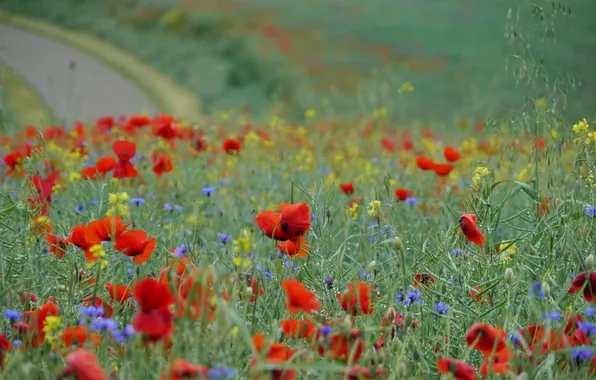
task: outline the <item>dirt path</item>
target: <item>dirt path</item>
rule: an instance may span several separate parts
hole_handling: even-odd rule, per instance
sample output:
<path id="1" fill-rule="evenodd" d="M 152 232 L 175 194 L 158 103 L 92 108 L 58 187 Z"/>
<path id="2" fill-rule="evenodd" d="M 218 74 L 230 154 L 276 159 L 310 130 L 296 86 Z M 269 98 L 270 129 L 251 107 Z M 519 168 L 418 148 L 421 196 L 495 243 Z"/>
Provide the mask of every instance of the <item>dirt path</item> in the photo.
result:
<path id="1" fill-rule="evenodd" d="M 87 55 L 57 41 L 6 25 L 0 24 L 0 60 L 12 68 L 38 91 L 52 109 L 57 117 L 63 119 L 69 124 L 76 120 L 89 120 L 104 115 L 133 114 L 144 110 L 155 112 L 156 108 L 144 93 L 120 75 Z"/>

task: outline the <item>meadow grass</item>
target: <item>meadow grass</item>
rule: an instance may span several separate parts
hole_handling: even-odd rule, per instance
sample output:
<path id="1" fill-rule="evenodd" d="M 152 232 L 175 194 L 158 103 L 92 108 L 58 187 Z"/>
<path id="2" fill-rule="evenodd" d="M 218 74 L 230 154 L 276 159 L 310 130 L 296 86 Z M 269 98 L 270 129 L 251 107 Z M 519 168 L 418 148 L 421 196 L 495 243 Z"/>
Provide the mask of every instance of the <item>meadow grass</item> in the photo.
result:
<path id="1" fill-rule="evenodd" d="M 340 124 L 324 116 L 324 109 L 310 109 L 303 124 L 291 124 L 276 116 L 266 123 L 249 123 L 242 114 L 214 116 L 210 127 L 198 128 L 165 116 L 99 120 L 63 133 L 57 127 L 32 129 L 5 138 L 5 166 L 0 217 L 3 326 L 3 377 L 53 378 L 63 370 L 85 380 L 84 370 L 109 373 L 120 379 L 154 378 L 165 371 L 164 378 L 438 378 L 437 359 L 458 359 L 491 376 L 496 372 L 526 378 L 585 378 L 592 372 L 594 309 L 582 296 L 570 291 L 574 277 L 594 268 L 591 234 L 594 224 L 593 129 L 583 120 L 571 127 L 554 114 L 547 101 L 538 101 L 533 109 L 508 121 L 462 126 L 459 133 L 394 126 L 380 113 Z M 284 332 L 280 324 L 309 322 L 306 339 Z M 296 241 L 295 231 L 306 232 L 296 242 L 302 253 L 264 236 L 262 229 L 278 239 Z M 282 211 L 281 222 L 262 223 L 264 210 Z M 300 280 L 316 300 L 288 285 L 288 279 Z M 462 363 L 440 368 L 464 379 Z M 111 227 L 118 215 L 131 233 Z M 337 298 L 352 286 L 354 298 Z M 482 245 L 471 243 L 480 233 L 486 238 Z M 583 322 L 564 329 L 578 315 Z M 467 213 L 477 215 L 477 231 Z M 168 374 L 185 369 L 188 376 Z M 591 299 L 589 280 L 585 297 Z"/>

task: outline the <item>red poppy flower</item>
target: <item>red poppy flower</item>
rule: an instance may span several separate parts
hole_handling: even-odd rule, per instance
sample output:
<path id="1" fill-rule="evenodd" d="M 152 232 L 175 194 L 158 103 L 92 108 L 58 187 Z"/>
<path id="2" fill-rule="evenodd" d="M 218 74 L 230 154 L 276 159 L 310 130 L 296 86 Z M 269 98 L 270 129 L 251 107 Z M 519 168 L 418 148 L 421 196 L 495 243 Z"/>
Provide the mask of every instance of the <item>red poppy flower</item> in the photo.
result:
<path id="1" fill-rule="evenodd" d="M 454 376 L 455 380 L 475 380 L 476 376 L 475 373 L 475 369 L 472 365 L 458 360 L 441 358 L 437 360 L 437 366 L 439 372 L 445 374 L 450 373 Z"/>
<path id="2" fill-rule="evenodd" d="M 482 246 L 485 241 L 485 237 L 483 233 L 477 228 L 477 216 L 474 214 L 463 214 L 460 218 L 459 222 L 461 230 L 468 241 L 469 241 L 477 245 Z"/>
<path id="3" fill-rule="evenodd" d="M 281 225 L 281 213 L 268 210 L 259 213 L 254 219 L 260 230 L 268 237 L 275 240 L 282 241 L 288 240 L 288 235 L 282 230 Z"/>
<path id="4" fill-rule="evenodd" d="M 298 339 L 304 338 L 309 339 L 316 330 L 316 326 L 311 322 L 307 320 L 299 320 L 290 319 L 286 320 L 281 320 L 280 325 L 286 337 Z"/>
<path id="5" fill-rule="evenodd" d="M 92 166 L 91 166 L 84 168 L 81 172 L 81 178 L 84 180 L 95 180 L 97 177 L 97 168 Z"/>
<path id="6" fill-rule="evenodd" d="M 328 356 L 336 359 L 351 360 L 351 362 L 357 362 L 364 350 L 365 346 L 364 340 L 362 338 L 359 330 L 353 329 L 347 334 L 340 332 L 330 335 L 328 339 L 329 341 L 329 346 L 321 344 L 318 347 L 318 351 L 321 356 Z"/>
<path id="7" fill-rule="evenodd" d="M 414 193 L 410 190 L 408 190 L 404 188 L 398 188 L 395 190 L 395 194 L 398 200 L 403 201 L 404 201 L 408 198 L 410 198 L 414 196 Z"/>
<path id="8" fill-rule="evenodd" d="M 288 301 L 287 306 L 286 306 L 290 314 L 297 314 L 300 310 L 309 315 L 313 311 L 320 310 L 320 303 L 316 298 L 315 294 L 307 290 L 301 282 L 291 279 L 282 281 L 282 285 L 285 291 Z"/>
<path id="9" fill-rule="evenodd" d="M 142 230 L 131 230 L 117 237 L 114 246 L 114 248 L 125 254 L 126 256 L 133 257 L 133 261 L 137 264 L 141 264 L 145 262 L 150 258 L 154 251 L 156 246 L 156 239 L 152 238 L 148 239 L 147 233 Z"/>
<path id="10" fill-rule="evenodd" d="M 237 140 L 233 139 L 226 139 L 223 143 L 222 147 L 225 152 L 229 154 L 238 154 L 240 150 L 241 146 L 239 142 Z"/>
<path id="11" fill-rule="evenodd" d="M 458 161 L 461 157 L 461 154 L 451 146 L 449 146 L 444 148 L 444 156 L 446 160 L 450 162 L 454 162 Z"/>
<path id="12" fill-rule="evenodd" d="M 175 302 L 175 298 L 171 293 L 167 285 L 162 284 L 151 278 L 147 278 L 135 284 L 133 291 L 133 296 L 139 304 L 140 309 L 135 316 L 133 327 L 147 338 L 151 342 L 166 338 L 172 332 L 173 326 L 173 315 L 169 308 Z"/>
<path id="13" fill-rule="evenodd" d="M 15 151 L 17 152 L 13 152 L 6 155 L 3 160 L 6 165 L 8 169 L 5 174 L 6 176 L 10 176 L 17 169 L 18 165 L 20 165 L 24 159 L 25 157 L 21 152 Z"/>
<path id="14" fill-rule="evenodd" d="M 261 355 L 263 355 L 268 363 L 283 363 L 289 360 L 293 354 L 293 350 L 289 348 L 283 343 L 271 343 L 261 334 L 257 334 L 252 337 L 254 349 Z M 270 373 L 271 378 L 277 380 L 292 380 L 296 378 L 297 374 L 295 370 L 287 369 L 289 370 L 273 369 Z M 256 357 L 251 362 L 250 366 L 251 370 L 257 364 L 258 358 Z M 257 378 L 262 378 L 262 376 L 257 376 Z"/>
<path id="15" fill-rule="evenodd" d="M 113 284 L 108 281 L 105 285 L 112 300 L 122 303 L 129 299 L 131 296 L 132 291 L 130 287 L 125 285 L 119 284 Z"/>
<path id="16" fill-rule="evenodd" d="M 415 276 L 413 285 L 416 287 L 427 288 L 436 282 L 435 278 L 429 273 L 424 272 L 426 273 L 417 273 Z"/>
<path id="17" fill-rule="evenodd" d="M 592 303 L 596 303 L 596 272 L 584 272 L 576 276 L 572 282 L 572 284 L 568 290 L 568 294 L 574 294 L 579 291 L 583 289 L 583 296 L 586 301 Z"/>
<path id="18" fill-rule="evenodd" d="M 117 163 L 115 159 L 112 157 L 107 156 L 99 159 L 96 164 L 97 171 L 103 175 L 105 176 L 105 174 L 111 171 L 115 168 Z"/>
<path id="19" fill-rule="evenodd" d="M 17 292 L 20 298 L 21 305 L 24 306 L 28 303 L 37 303 L 37 298 L 34 293 L 28 290 L 22 290 Z"/>
<path id="20" fill-rule="evenodd" d="M 477 294 L 482 293 L 482 288 L 480 287 L 476 287 L 472 289 L 469 292 L 470 297 L 475 298 L 476 303 L 484 304 L 485 302 L 490 305 L 491 304 L 491 300 L 487 293 L 477 296 Z"/>
<path id="21" fill-rule="evenodd" d="M 198 152 L 202 152 L 207 150 L 208 149 L 208 145 L 205 140 L 201 137 L 199 137 L 193 142 L 195 143 L 191 146 Z"/>
<path id="22" fill-rule="evenodd" d="M 160 154 L 157 158 L 154 163 L 153 168 L 154 173 L 158 176 L 160 176 L 164 173 L 171 172 L 174 168 L 174 166 L 172 160 L 168 155 L 164 154 Z"/>
<path id="23" fill-rule="evenodd" d="M 85 230 L 85 240 L 90 243 L 98 244 L 104 241 L 110 241 L 115 240 L 122 235 L 130 223 L 124 225 L 121 216 L 109 216 L 102 219 L 90 222 L 88 226 Z"/>
<path id="24" fill-rule="evenodd" d="M 310 228 L 311 216 L 311 212 L 309 207 L 305 202 L 300 204 L 292 204 L 287 206 L 281 211 L 280 220 L 280 225 L 283 232 L 287 235 L 289 240 L 296 241 L 299 237 L 304 235 Z"/>
<path id="25" fill-rule="evenodd" d="M 97 243 L 90 242 L 86 239 L 87 231 L 87 226 L 83 225 L 79 225 L 72 228 L 71 232 L 65 240 L 66 243 L 72 244 L 82 249 L 85 255 L 85 260 L 93 262 L 99 260 L 94 254 L 90 252 L 90 248 Z"/>
<path id="26" fill-rule="evenodd" d="M 61 340 L 65 347 L 75 346 L 82 347 L 88 340 L 93 343 L 94 347 L 96 348 L 99 346 L 101 338 L 99 335 L 89 332 L 87 326 L 71 326 L 63 329 L 61 336 Z"/>
<path id="27" fill-rule="evenodd" d="M 374 309 L 371 304 L 371 294 L 374 290 L 371 285 L 361 282 L 352 282 L 347 284 L 347 292 L 344 294 L 339 294 L 338 299 L 344 311 L 349 314 L 356 316 L 357 315 L 364 314 L 369 315 L 374 313 Z"/>
<path id="28" fill-rule="evenodd" d="M 251 289 L 252 295 L 249 302 L 254 303 L 256 300 L 257 296 L 260 297 L 264 295 L 264 290 L 259 284 L 258 280 L 254 277 L 250 276 L 248 280 L 249 285 Z"/>
<path id="29" fill-rule="evenodd" d="M 179 135 L 179 130 L 175 122 L 169 120 L 167 121 L 159 121 L 154 125 L 153 130 L 153 134 L 162 138 L 169 141 L 176 139 Z"/>
<path id="30" fill-rule="evenodd" d="M 280 243 L 276 246 L 280 251 L 290 257 L 298 257 L 296 256 L 304 257 L 308 257 L 308 253 L 310 252 L 310 248 L 309 243 L 305 241 L 303 237 L 299 237 L 296 242 L 288 240 Z"/>
<path id="31" fill-rule="evenodd" d="M 445 164 L 435 164 L 434 168 L 433 168 L 435 172 L 438 176 L 445 176 L 449 175 L 454 168 L 454 166 L 453 165 L 444 163 Z"/>
<path id="32" fill-rule="evenodd" d="M 136 144 L 128 141 L 120 140 L 113 143 L 112 147 L 114 152 L 117 156 L 119 160 L 114 168 L 113 177 L 116 178 L 133 178 L 137 176 L 138 172 L 134 166 L 130 161 L 136 153 Z"/>
<path id="33" fill-rule="evenodd" d="M 485 323 L 475 323 L 467 332 L 465 337 L 467 345 L 484 353 L 488 354 L 501 351 L 506 345 L 504 335 L 500 329 L 491 326 Z"/>
<path id="34" fill-rule="evenodd" d="M 433 160 L 429 158 L 422 156 L 417 156 L 416 159 L 416 163 L 419 169 L 426 171 L 435 169 L 434 168 L 435 164 Z"/>
<path id="35" fill-rule="evenodd" d="M 340 187 L 342 190 L 346 195 L 350 195 L 354 193 L 354 187 L 352 183 L 344 183 L 346 184 L 341 184 Z"/>
<path id="36" fill-rule="evenodd" d="M 348 374 L 347 379 L 350 380 L 372 379 L 376 379 L 380 376 L 383 376 L 388 373 L 386 369 L 372 369 L 355 366 L 350 368 Z"/>
<path id="37" fill-rule="evenodd" d="M 82 348 L 78 348 L 71 353 L 66 358 L 67 367 L 60 373 L 60 378 L 74 377 L 78 380 L 107 380 L 108 376 L 107 375 L 100 366 L 94 353 L 88 350 Z"/>
<path id="38" fill-rule="evenodd" d="M 505 346 L 503 349 L 493 354 L 485 354 L 485 359 L 480 369 L 481 375 L 485 378 L 489 376 L 489 374 L 498 374 L 506 376 L 512 373 L 513 369 L 509 362 L 514 356 L 514 352 Z"/>
<path id="39" fill-rule="evenodd" d="M 183 359 L 176 359 L 163 373 L 160 378 L 162 380 L 180 380 L 189 379 L 202 380 L 208 378 L 208 372 L 209 368 L 204 366 L 194 365 Z"/>
<path id="40" fill-rule="evenodd" d="M 381 146 L 387 151 L 391 153 L 395 152 L 395 145 L 394 141 L 388 138 L 384 138 L 382 139 L 381 140 Z"/>
<path id="41" fill-rule="evenodd" d="M 11 350 L 12 346 L 10 342 L 4 334 L 0 334 L 0 370 L 2 370 L 4 365 L 5 359 L 4 353 Z"/>
<path id="42" fill-rule="evenodd" d="M 46 234 L 46 241 L 50 246 L 50 250 L 59 260 L 64 256 L 67 245 L 66 238 L 52 234 Z"/>

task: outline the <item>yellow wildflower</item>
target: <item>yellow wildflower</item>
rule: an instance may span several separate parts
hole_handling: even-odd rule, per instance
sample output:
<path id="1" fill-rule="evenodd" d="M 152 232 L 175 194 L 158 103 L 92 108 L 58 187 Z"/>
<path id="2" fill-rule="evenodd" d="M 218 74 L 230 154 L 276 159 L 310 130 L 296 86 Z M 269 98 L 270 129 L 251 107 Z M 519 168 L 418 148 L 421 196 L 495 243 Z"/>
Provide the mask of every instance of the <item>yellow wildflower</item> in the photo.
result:
<path id="1" fill-rule="evenodd" d="M 409 82 L 405 82 L 400 88 L 398 91 L 400 94 L 408 92 L 413 92 L 414 90 L 414 86 Z"/>
<path id="2" fill-rule="evenodd" d="M 305 113 L 305 118 L 309 119 L 310 118 L 314 118 L 316 115 L 316 111 L 312 109 L 308 109 Z"/>
<path id="3" fill-rule="evenodd" d="M 481 166 L 479 166 L 475 168 L 472 180 L 473 184 L 474 187 L 478 187 L 480 185 L 481 179 L 489 174 L 489 172 L 488 168 Z"/>
<path id="4" fill-rule="evenodd" d="M 374 200 L 369 203 L 367 212 L 370 216 L 374 216 L 378 215 L 380 209 L 382 204 L 382 202 L 378 200 Z"/>
<path id="5" fill-rule="evenodd" d="M 359 204 L 355 202 L 354 201 L 350 208 L 347 209 L 346 214 L 351 217 L 352 217 L 353 220 L 357 220 L 358 218 L 358 216 Z"/>
<path id="6" fill-rule="evenodd" d="M 233 240 L 234 252 L 239 253 L 248 253 L 254 249 L 256 245 L 252 240 L 252 234 L 249 229 L 245 228 L 241 234 L 238 238 Z"/>

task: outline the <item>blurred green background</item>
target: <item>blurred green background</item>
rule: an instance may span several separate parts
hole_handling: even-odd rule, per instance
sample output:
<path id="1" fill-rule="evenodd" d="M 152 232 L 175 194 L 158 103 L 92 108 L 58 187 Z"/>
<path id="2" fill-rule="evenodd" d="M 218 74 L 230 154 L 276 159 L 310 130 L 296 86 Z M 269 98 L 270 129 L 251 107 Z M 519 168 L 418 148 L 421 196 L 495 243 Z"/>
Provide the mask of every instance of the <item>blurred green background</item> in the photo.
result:
<path id="1" fill-rule="evenodd" d="M 544 97 L 567 116 L 578 117 L 593 111 L 596 89 L 596 0 L 549 1 L 503 0 L 478 1 L 466 0 L 310 0 L 38 0 L 3 0 L 1 7 L 6 10 L 51 21 L 67 27 L 92 33 L 134 53 L 198 94 L 206 110 L 216 112 L 234 109 L 257 115 L 276 113 L 301 118 L 306 109 L 328 107 L 335 115 L 348 117 L 357 112 L 371 112 L 385 106 L 393 116 L 426 121 L 449 120 L 466 117 L 482 117 L 527 106 L 530 100 Z M 397 94 L 401 84 L 410 81 L 416 90 L 404 97 Z"/>

